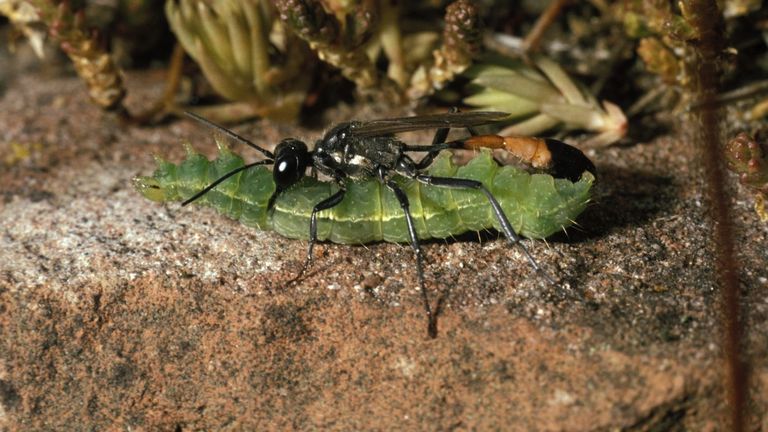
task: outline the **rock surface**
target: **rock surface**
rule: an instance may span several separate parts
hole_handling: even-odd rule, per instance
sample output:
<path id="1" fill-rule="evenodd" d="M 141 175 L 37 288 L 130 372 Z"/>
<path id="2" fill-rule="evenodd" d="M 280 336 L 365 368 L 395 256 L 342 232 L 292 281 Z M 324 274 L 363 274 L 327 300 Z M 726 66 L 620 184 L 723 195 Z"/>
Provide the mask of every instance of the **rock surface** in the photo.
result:
<path id="1" fill-rule="evenodd" d="M 153 172 L 152 154 L 180 161 L 185 139 L 210 156 L 216 151 L 209 130 L 185 120 L 154 128 L 125 128 L 90 104 L 78 80 L 32 73 L 6 84 L 0 103 L 0 428 L 11 430 L 267 430 L 283 429 L 390 430 L 725 430 L 719 314 L 713 255 L 694 141 L 682 134 L 589 153 L 601 173 L 594 204 L 580 217 L 581 228 L 545 243 L 527 242 L 535 257 L 564 285 L 561 291 L 537 278 L 521 254 L 493 235 L 427 243 L 425 271 L 432 297 L 447 294 L 437 340 L 428 339 L 410 248 L 391 244 L 360 246 L 320 245 L 312 271 L 299 284 L 288 283 L 302 263 L 307 244 L 252 230 L 207 209 L 156 204 L 143 199 L 131 188 L 131 177 Z M 747 352 L 751 365 L 752 396 L 749 419 L 754 428 L 768 430 L 763 414 L 768 410 L 768 268 L 768 228 L 757 220 L 749 195 L 738 190 L 731 197 L 737 224 Z M 269 145 L 290 134 L 314 140 L 322 131 L 256 122 L 235 129 L 260 144 Z M 162 93 L 160 73 L 129 75 L 130 104 L 137 108 Z M 382 116 L 370 108 L 335 109 L 328 121 Z M 256 159 L 240 145 L 233 148 Z"/>

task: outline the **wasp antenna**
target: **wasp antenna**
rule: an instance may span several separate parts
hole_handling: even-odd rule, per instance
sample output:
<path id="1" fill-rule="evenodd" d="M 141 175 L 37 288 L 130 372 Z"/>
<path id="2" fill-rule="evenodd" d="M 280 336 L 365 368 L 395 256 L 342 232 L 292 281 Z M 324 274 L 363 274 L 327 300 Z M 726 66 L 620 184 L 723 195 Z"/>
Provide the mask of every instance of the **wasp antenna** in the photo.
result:
<path id="1" fill-rule="evenodd" d="M 227 173 L 222 176 L 201 190 L 191 197 L 182 202 L 181 207 L 185 206 L 195 201 L 200 198 L 204 195 L 209 192 L 221 183 L 234 175 L 253 167 L 272 163 L 272 160 L 263 160 L 242 166 Z"/>
<path id="2" fill-rule="evenodd" d="M 251 147 L 258 151 L 270 159 L 274 159 L 274 154 L 271 152 L 255 144 L 249 140 L 222 126 L 189 111 L 185 111 L 185 114 L 189 117 L 234 139 Z"/>

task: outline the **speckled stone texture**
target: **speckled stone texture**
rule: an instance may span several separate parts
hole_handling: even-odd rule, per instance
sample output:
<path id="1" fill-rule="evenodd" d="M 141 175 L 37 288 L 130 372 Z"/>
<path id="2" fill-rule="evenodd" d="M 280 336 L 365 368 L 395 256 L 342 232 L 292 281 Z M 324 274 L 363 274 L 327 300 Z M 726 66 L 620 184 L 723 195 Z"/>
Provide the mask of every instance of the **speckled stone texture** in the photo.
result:
<path id="1" fill-rule="evenodd" d="M 315 266 L 299 284 L 288 284 L 302 263 L 307 243 L 252 230 L 207 209 L 158 204 L 142 199 L 131 187 L 131 177 L 153 172 L 153 153 L 180 161 L 185 139 L 210 156 L 216 151 L 209 130 L 185 120 L 153 128 L 124 127 L 88 103 L 82 84 L 74 78 L 31 72 L 4 83 L 0 103 L 0 426 L 4 430 L 277 430 L 281 429 L 384 430 L 725 430 L 718 297 L 713 275 L 713 255 L 694 142 L 684 134 L 661 136 L 590 153 L 600 173 L 595 202 L 580 219 L 581 228 L 546 242 L 528 242 L 533 254 L 564 286 L 560 291 L 536 277 L 522 255 L 492 235 L 425 244 L 426 272 L 431 296 L 448 295 L 435 341 L 428 338 L 410 247 L 391 244 L 360 246 L 320 245 Z M 752 393 L 749 416 L 753 429 L 768 429 L 768 355 L 767 296 L 768 229 L 756 219 L 749 194 L 735 189 L 731 198 L 738 229 L 742 289 Z M 237 132 L 269 146 L 288 134 L 313 140 L 323 131 L 256 122 L 236 127 Z M 161 94 L 161 72 L 128 75 L 129 105 L 136 110 Z M 330 110 L 327 121 L 382 116 L 372 106 Z M 257 158 L 239 144 L 234 149 Z"/>

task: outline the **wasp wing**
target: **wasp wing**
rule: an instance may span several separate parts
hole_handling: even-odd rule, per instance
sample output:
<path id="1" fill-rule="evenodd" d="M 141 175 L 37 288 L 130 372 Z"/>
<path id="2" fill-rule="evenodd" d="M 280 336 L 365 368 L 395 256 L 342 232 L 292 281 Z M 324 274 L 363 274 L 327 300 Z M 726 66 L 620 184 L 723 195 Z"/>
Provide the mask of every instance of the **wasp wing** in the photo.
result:
<path id="1" fill-rule="evenodd" d="M 352 128 L 350 132 L 355 136 L 363 138 L 368 137 L 380 136 L 425 129 L 473 127 L 496 122 L 509 118 L 509 113 L 486 111 L 476 111 L 474 112 L 460 112 L 396 118 L 374 120 L 359 123 Z"/>

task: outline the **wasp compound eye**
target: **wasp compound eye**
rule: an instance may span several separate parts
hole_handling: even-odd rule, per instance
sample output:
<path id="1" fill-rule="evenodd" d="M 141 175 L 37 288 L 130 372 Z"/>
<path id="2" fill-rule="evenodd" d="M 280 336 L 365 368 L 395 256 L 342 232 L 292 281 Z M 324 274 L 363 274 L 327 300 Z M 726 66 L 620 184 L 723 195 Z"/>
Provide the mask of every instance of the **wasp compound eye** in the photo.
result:
<path id="1" fill-rule="evenodd" d="M 298 181 L 303 176 L 310 161 L 309 153 L 305 144 L 299 140 L 293 139 L 284 139 L 277 147 L 275 151 L 275 158 L 273 176 L 276 184 L 279 189 L 285 189 Z"/>

